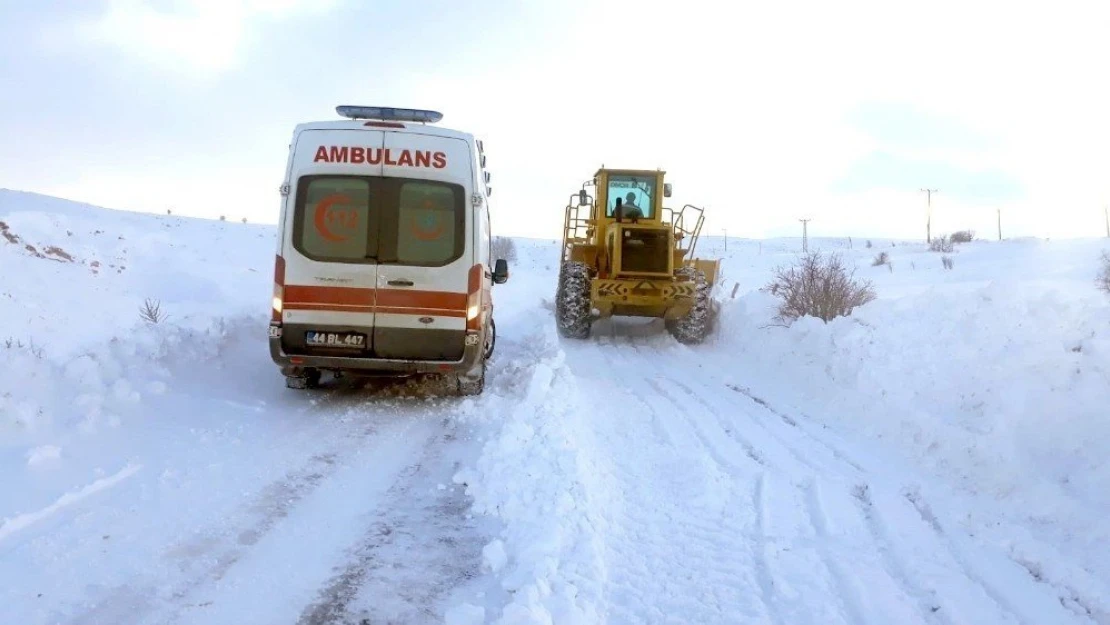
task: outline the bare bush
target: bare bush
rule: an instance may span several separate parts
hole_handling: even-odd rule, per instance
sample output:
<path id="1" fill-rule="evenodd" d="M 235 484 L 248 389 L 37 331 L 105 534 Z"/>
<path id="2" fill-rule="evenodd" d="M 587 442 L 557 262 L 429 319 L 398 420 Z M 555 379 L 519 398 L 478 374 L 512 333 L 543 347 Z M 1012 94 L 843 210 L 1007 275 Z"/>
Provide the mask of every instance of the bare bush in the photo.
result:
<path id="1" fill-rule="evenodd" d="M 160 304 L 157 300 L 146 299 L 140 311 L 140 318 L 150 324 L 157 324 L 165 320 L 168 317 L 162 312 Z"/>
<path id="2" fill-rule="evenodd" d="M 44 349 L 40 346 L 36 345 L 32 337 L 26 345 L 23 341 L 10 337 L 4 341 L 4 349 L 15 350 L 25 350 L 37 359 L 42 359 L 44 355 Z"/>
<path id="3" fill-rule="evenodd" d="M 974 239 L 974 231 L 970 230 L 966 230 L 955 232 L 950 236 L 951 243 L 971 243 Z"/>
<path id="4" fill-rule="evenodd" d="M 511 262 L 516 260 L 516 255 L 515 242 L 510 238 L 501 236 L 492 238 L 492 247 L 491 251 L 493 260 L 504 259 Z"/>
<path id="5" fill-rule="evenodd" d="M 929 250 L 935 252 L 948 253 L 952 253 L 955 248 L 952 239 L 947 235 L 941 235 L 932 239 L 929 244 Z"/>
<path id="6" fill-rule="evenodd" d="M 1105 251 L 1101 257 L 1101 268 L 1098 276 L 1096 280 L 1097 285 L 1100 290 L 1110 295 L 1110 251 Z"/>
<path id="7" fill-rule="evenodd" d="M 827 322 L 836 317 L 850 315 L 854 309 L 875 299 L 876 295 L 869 281 L 859 282 L 854 279 L 854 270 L 849 272 L 840 256 L 835 253 L 825 258 L 820 252 L 806 253 L 794 266 L 776 268 L 773 281 L 764 288 L 781 300 L 777 317 L 778 321 L 789 322 L 804 316 L 815 316 Z"/>
<path id="8" fill-rule="evenodd" d="M 881 252 L 873 259 L 872 266 L 880 266 L 884 265 L 889 264 L 890 260 L 889 253 L 885 252 Z"/>
<path id="9" fill-rule="evenodd" d="M 873 245 L 871 240 L 867 240 L 866 243 L 866 248 L 870 249 L 874 246 Z"/>
<path id="10" fill-rule="evenodd" d="M 946 270 L 951 270 L 954 266 L 954 259 L 949 256 L 943 256 L 941 260 L 943 265 Z"/>

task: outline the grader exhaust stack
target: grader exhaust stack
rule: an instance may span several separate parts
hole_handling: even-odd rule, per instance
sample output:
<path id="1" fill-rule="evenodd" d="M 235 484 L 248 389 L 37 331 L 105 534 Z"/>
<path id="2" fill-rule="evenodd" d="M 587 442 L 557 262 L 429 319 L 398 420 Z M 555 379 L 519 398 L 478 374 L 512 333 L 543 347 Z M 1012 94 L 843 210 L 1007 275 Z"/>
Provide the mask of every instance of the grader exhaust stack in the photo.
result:
<path id="1" fill-rule="evenodd" d="M 710 331 L 714 315 L 711 293 L 719 275 L 720 260 L 696 260 L 694 253 L 704 220 L 703 210 L 688 204 L 678 211 L 663 207 L 663 198 L 671 196 L 671 185 L 664 182 L 664 171 L 602 169 L 573 196 L 566 209 L 560 270 L 555 304 L 557 325 L 562 336 L 580 339 L 589 338 L 593 319 L 617 316 L 661 317 L 671 335 L 684 344 L 701 343 Z M 589 195 L 588 187 L 595 189 L 596 197 Z"/>

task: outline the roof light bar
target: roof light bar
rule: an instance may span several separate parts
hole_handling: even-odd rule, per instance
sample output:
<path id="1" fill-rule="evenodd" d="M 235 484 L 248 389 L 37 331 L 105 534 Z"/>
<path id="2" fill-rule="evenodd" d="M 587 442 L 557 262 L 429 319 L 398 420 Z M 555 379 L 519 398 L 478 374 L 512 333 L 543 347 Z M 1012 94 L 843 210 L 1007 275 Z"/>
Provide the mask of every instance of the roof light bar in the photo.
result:
<path id="1" fill-rule="evenodd" d="M 336 107 L 337 114 L 350 119 L 368 119 L 388 121 L 401 121 L 429 123 L 435 123 L 440 121 L 444 115 L 436 111 L 413 109 L 348 105 L 341 105 Z"/>

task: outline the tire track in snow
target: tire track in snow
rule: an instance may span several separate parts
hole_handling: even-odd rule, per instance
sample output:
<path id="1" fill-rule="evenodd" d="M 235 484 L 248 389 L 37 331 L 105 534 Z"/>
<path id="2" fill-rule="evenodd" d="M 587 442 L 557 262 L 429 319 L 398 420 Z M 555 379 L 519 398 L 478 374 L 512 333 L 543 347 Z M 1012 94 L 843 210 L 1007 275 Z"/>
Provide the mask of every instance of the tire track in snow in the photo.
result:
<path id="1" fill-rule="evenodd" d="M 735 419 L 726 426 L 726 417 L 722 415 L 720 409 L 714 406 L 701 394 L 678 378 L 670 378 L 671 382 L 713 415 L 719 426 L 729 437 L 739 441 L 741 445 L 753 445 L 744 438 L 740 438 L 739 434 L 731 433 L 737 429 Z M 793 446 L 789 445 L 780 437 L 772 432 L 751 414 L 741 410 L 740 412 L 746 417 L 746 422 L 753 424 L 766 435 L 768 444 L 789 456 L 792 460 L 791 464 L 801 467 L 808 471 L 818 471 L 817 467 L 799 453 Z M 758 452 L 762 456 L 762 452 Z"/>
<path id="2" fill-rule="evenodd" d="M 808 518 L 817 537 L 817 551 L 825 567 L 829 572 L 837 591 L 837 595 L 849 618 L 848 622 L 853 624 L 872 623 L 877 621 L 866 618 L 861 599 L 849 576 L 840 564 L 831 555 L 828 546 L 831 539 L 828 527 L 829 521 L 821 501 L 815 480 L 809 479 L 802 486 Z"/>
<path id="3" fill-rule="evenodd" d="M 345 458 L 355 453 L 365 441 L 379 434 L 379 425 L 371 423 L 360 428 L 356 436 L 346 439 L 342 445 L 314 454 L 300 467 L 286 473 L 285 477 L 270 483 L 260 489 L 250 503 L 240 508 L 250 520 L 230 526 L 222 525 L 205 531 L 197 538 L 168 550 L 166 556 L 173 558 L 186 558 L 192 561 L 204 560 L 215 561 L 214 565 L 200 570 L 176 586 L 170 596 L 171 601 L 182 602 L 194 591 L 206 584 L 219 581 L 261 540 L 266 536 L 304 500 L 337 472 Z"/>
<path id="4" fill-rule="evenodd" d="M 654 395 L 666 399 L 676 410 L 678 415 L 682 417 L 691 432 L 693 432 L 718 463 L 730 466 L 735 469 L 744 469 L 719 449 L 720 444 L 706 432 L 704 427 L 696 421 L 691 414 L 690 406 L 677 399 L 658 382 L 656 377 L 645 377 L 642 382 L 647 384 Z M 731 440 L 740 446 L 748 458 L 755 463 L 763 467 L 768 466 L 768 461 L 765 456 L 743 437 L 738 435 L 732 435 L 729 430 L 725 428 L 726 439 Z M 635 363 L 618 348 L 613 350 L 620 356 L 629 367 L 634 367 Z M 642 357 L 642 353 L 635 344 L 630 344 L 633 350 Z M 607 353 L 606 358 L 615 365 L 620 365 Z M 718 427 L 722 427 L 720 418 L 715 415 Z M 701 404 L 712 413 L 712 409 L 703 403 Z M 675 379 L 668 379 L 669 382 L 678 383 Z M 641 358 L 649 361 L 653 359 L 647 358 Z"/>
<path id="5" fill-rule="evenodd" d="M 811 440 L 827 450 L 835 459 L 847 464 L 862 473 L 867 471 L 862 465 L 834 444 L 811 431 L 805 422 L 808 418 L 803 414 L 801 420 L 780 408 L 777 401 L 773 404 L 762 396 L 755 393 L 749 388 L 736 383 L 728 376 L 719 375 L 714 369 L 705 366 L 707 359 L 712 362 L 721 362 L 721 358 L 680 345 L 674 350 L 681 354 L 680 362 L 685 363 L 681 368 L 685 372 L 696 370 L 718 382 L 731 391 L 746 397 L 768 411 L 789 427 L 790 438 L 799 437 L 803 440 Z M 699 379 L 699 383 L 706 392 L 715 393 L 716 387 Z M 758 422 L 770 435 L 775 435 L 762 422 Z M 728 371 L 727 365 L 716 370 Z M 780 441 L 785 441 L 781 435 L 777 435 Z M 689 373 L 682 376 L 689 379 Z"/>
<path id="6" fill-rule="evenodd" d="M 254 622 L 287 622 L 316 598 L 316 591 L 334 575 L 335 563 L 344 561 L 345 550 L 366 534 L 366 525 L 378 515 L 396 516 L 398 510 L 385 507 L 390 501 L 385 495 L 415 461 L 419 462 L 427 440 L 439 433 L 439 421 L 427 415 L 401 411 L 398 418 L 371 440 L 363 442 L 347 457 L 335 462 L 336 469 L 323 479 L 247 550 L 215 581 L 206 580 L 188 593 L 191 603 L 166 606 L 171 614 L 153 619 L 158 623 L 187 622 L 191 624 L 237 622 L 248 614 Z"/>
<path id="7" fill-rule="evenodd" d="M 598 410 L 606 417 L 593 421 L 599 448 L 616 447 L 636 449 L 636 453 L 604 455 L 600 463 L 614 483 L 604 546 L 607 573 L 604 592 L 609 622 L 625 624 L 681 621 L 702 623 L 769 622 L 768 606 L 759 601 L 761 586 L 755 575 L 752 533 L 755 526 L 748 485 L 762 467 L 742 455 L 730 462 L 711 453 L 684 415 L 686 410 L 658 400 L 649 385 L 639 379 L 620 394 L 609 392 L 600 375 L 578 374 L 581 387 L 598 399 Z M 591 345 L 587 353 L 606 370 L 626 368 L 618 345 L 600 349 Z M 654 433 L 655 424 L 637 416 L 641 404 L 672 434 L 664 440 Z"/>
<path id="8" fill-rule="evenodd" d="M 416 416 L 403 409 L 388 420 L 356 425 L 335 442 L 314 453 L 280 477 L 257 488 L 245 503 L 237 506 L 223 519 L 183 540 L 168 544 L 161 555 L 171 565 L 160 574 L 161 579 L 142 579 L 144 599 L 140 604 L 134 600 L 137 590 L 132 579 L 87 602 L 96 606 L 72 617 L 72 624 L 101 622 L 107 616 L 109 621 L 124 613 L 133 623 L 149 619 L 162 624 L 182 618 L 185 613 L 208 608 L 210 602 L 190 599 L 211 584 L 220 583 L 230 571 L 256 551 L 257 545 L 267 537 L 353 458 L 357 457 L 366 443 L 384 436 L 396 435 L 411 428 Z M 324 418 L 317 412 L 337 409 L 339 404 L 347 404 L 349 414 L 355 414 L 361 403 L 341 402 L 329 393 L 307 414 L 307 418 Z"/>
<path id="9" fill-rule="evenodd" d="M 457 584 L 474 576 L 480 568 L 483 540 L 471 523 L 464 519 L 468 503 L 462 488 L 438 489 L 435 484 L 446 482 L 458 468 L 444 459 L 444 442 L 453 436 L 437 434 L 428 439 L 421 456 L 424 460 L 407 468 L 387 493 L 377 516 L 359 541 L 349 549 L 348 560 L 318 592 L 318 599 L 303 610 L 297 625 L 328 625 L 370 622 L 438 623 L 442 615 L 436 604 Z M 443 427 L 449 431 L 449 424 L 446 420 Z"/>
<path id="10" fill-rule="evenodd" d="M 653 422 L 667 432 L 667 438 L 672 446 L 680 449 L 679 439 L 684 437 L 687 442 L 699 442 L 701 447 L 704 447 L 716 464 L 736 470 L 740 470 L 744 467 L 718 449 L 718 445 L 710 440 L 690 418 L 688 414 L 688 406 L 683 406 L 669 399 L 668 395 L 650 378 L 634 378 L 631 385 L 639 392 L 625 393 L 647 409 L 653 416 Z M 611 346 L 612 353 L 603 354 L 603 358 L 617 368 L 627 364 L 629 368 L 635 366 L 620 350 L 618 346 Z M 661 413 L 656 405 L 644 398 L 653 396 L 661 397 L 675 408 L 675 412 Z M 671 415 L 678 415 L 687 426 L 684 432 L 687 436 L 679 438 L 671 425 Z M 745 456 L 758 465 L 766 464 L 754 450 Z M 616 360 L 619 356 L 624 362 Z"/>
<path id="11" fill-rule="evenodd" d="M 906 567 L 894 551 L 889 536 L 885 529 L 881 511 L 874 504 L 871 497 L 869 484 L 863 483 L 855 487 L 852 494 L 860 515 L 866 522 L 871 538 L 882 558 L 886 569 L 891 578 L 897 583 L 904 594 L 916 601 L 918 609 L 928 622 L 937 625 L 953 623 L 947 612 L 942 613 L 935 588 L 926 589 L 911 579 Z"/>
<path id="12" fill-rule="evenodd" d="M 755 395 L 749 388 L 730 383 L 725 383 L 726 388 L 745 396 L 777 416 L 785 423 L 798 431 L 802 435 L 825 448 L 837 459 L 851 466 L 858 471 L 865 472 L 864 468 L 836 446 L 809 431 L 808 428 L 802 427 L 796 419 L 785 412 L 781 411 L 759 396 Z"/>
<path id="13" fill-rule="evenodd" d="M 718 463 L 736 470 L 744 470 L 750 468 L 743 466 L 719 450 L 720 443 L 704 431 L 703 427 L 696 422 L 690 414 L 689 407 L 685 406 L 662 387 L 655 379 L 648 378 L 644 381 L 655 393 L 659 397 L 663 398 L 676 409 L 676 414 L 681 415 L 690 429 L 694 433 L 705 448 Z M 762 467 L 768 466 L 767 460 L 749 443 L 728 436 L 728 431 L 724 430 L 725 438 L 733 441 L 741 447 L 749 460 Z"/>
<path id="14" fill-rule="evenodd" d="M 952 559 L 958 564 L 963 574 L 981 589 L 985 594 L 1019 623 L 1023 625 L 1034 625 L 1038 621 L 1029 619 L 1002 590 L 976 572 L 966 554 L 954 545 L 952 537 L 948 534 L 932 511 L 931 507 L 917 490 L 909 490 L 904 495 L 918 513 L 922 522 L 926 524 Z"/>
<path id="15" fill-rule="evenodd" d="M 766 503 L 764 494 L 765 482 L 765 473 L 760 473 L 754 483 L 752 495 L 754 515 L 754 522 L 752 526 L 751 542 L 755 553 L 755 575 L 760 587 L 760 599 L 767 608 L 770 617 L 773 623 L 781 624 L 785 622 L 774 608 L 774 581 L 771 575 L 767 559 L 766 514 Z"/>

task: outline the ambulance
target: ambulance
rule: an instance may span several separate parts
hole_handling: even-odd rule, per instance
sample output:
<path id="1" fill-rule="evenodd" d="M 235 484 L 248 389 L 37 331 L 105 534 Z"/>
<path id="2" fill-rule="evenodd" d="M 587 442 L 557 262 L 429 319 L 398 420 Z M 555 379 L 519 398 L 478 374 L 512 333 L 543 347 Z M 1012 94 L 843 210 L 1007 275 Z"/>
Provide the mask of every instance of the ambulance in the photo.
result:
<path id="1" fill-rule="evenodd" d="M 294 128 L 283 185 L 269 339 L 271 356 L 292 389 L 317 387 L 323 373 L 407 376 L 422 374 L 445 375 L 460 395 L 477 395 L 483 391 L 486 365 L 496 342 L 491 287 L 509 279 L 506 259 L 492 259 L 489 201 L 492 192 L 483 143 L 470 134 L 437 126 L 443 114 L 427 110 L 361 106 L 337 106 L 336 111 L 344 119 L 300 124 Z"/>

